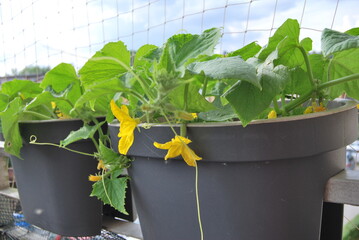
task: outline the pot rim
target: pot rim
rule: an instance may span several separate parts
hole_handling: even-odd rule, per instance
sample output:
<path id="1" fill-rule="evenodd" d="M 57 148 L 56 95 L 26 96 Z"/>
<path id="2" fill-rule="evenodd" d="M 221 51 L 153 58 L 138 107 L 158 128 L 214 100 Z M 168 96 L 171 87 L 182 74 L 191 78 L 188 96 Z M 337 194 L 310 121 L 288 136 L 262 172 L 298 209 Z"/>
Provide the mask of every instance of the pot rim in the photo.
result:
<path id="1" fill-rule="evenodd" d="M 322 117 L 333 114 L 343 112 L 352 108 L 356 108 L 357 103 L 354 101 L 332 101 L 339 104 L 343 104 L 343 105 L 326 111 L 318 112 L 314 113 L 283 117 L 272 119 L 260 119 L 251 121 L 248 125 L 263 124 L 268 124 L 281 122 L 292 121 Z M 189 123 L 188 122 L 187 127 L 212 127 L 235 126 L 240 126 L 242 125 L 241 121 L 232 121 L 228 122 L 211 122 Z M 137 126 L 145 128 L 152 127 L 169 127 L 170 124 L 164 123 L 142 123 Z M 117 127 L 121 124 L 116 120 L 108 124 L 110 126 Z M 180 124 L 171 124 L 171 126 L 176 127 L 180 127 Z"/>

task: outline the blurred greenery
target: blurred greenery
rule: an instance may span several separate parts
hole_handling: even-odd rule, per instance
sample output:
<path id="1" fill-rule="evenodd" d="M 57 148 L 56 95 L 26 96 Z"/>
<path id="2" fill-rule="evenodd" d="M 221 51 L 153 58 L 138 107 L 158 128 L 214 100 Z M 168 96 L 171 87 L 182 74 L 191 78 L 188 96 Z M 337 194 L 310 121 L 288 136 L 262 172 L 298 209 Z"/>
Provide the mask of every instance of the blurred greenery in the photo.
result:
<path id="1" fill-rule="evenodd" d="M 344 226 L 343 231 L 342 240 L 359 240 L 359 215 L 356 216 L 356 217 L 351 220 Z"/>

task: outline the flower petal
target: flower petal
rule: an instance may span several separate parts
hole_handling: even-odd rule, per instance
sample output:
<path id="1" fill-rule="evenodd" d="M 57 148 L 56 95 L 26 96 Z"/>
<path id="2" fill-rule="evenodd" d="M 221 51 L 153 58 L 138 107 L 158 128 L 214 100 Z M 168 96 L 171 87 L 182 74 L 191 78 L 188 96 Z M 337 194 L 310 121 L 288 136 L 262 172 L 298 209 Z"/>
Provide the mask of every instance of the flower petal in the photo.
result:
<path id="1" fill-rule="evenodd" d="M 167 160 L 169 158 L 174 158 L 180 155 L 181 154 L 182 146 L 179 144 L 172 144 L 172 145 L 169 149 L 167 155 L 166 153 L 165 160 Z"/>
<path id="2" fill-rule="evenodd" d="M 94 182 L 100 181 L 102 178 L 102 176 L 93 175 L 89 175 L 88 180 Z"/>
<path id="3" fill-rule="evenodd" d="M 195 154 L 193 150 L 186 145 L 184 146 L 183 147 L 182 152 L 181 154 L 185 162 L 190 166 L 196 167 L 196 160 L 201 160 L 202 158 Z"/>
<path id="4" fill-rule="evenodd" d="M 174 142 L 183 143 L 181 144 L 185 143 L 183 144 L 188 144 L 192 142 L 190 139 L 180 136 L 175 136 L 175 138 L 171 140 Z"/>
<path id="5" fill-rule="evenodd" d="M 172 142 L 167 142 L 163 144 L 157 143 L 159 142 L 154 142 L 154 146 L 157 148 L 166 150 L 170 148 L 172 146 Z"/>

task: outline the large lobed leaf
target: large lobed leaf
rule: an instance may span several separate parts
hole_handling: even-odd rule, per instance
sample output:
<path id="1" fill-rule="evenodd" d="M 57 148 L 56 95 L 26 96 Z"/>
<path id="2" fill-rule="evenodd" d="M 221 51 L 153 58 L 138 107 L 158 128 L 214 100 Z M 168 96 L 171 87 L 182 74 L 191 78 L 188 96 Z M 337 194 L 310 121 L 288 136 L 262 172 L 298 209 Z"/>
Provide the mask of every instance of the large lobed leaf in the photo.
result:
<path id="1" fill-rule="evenodd" d="M 19 124 L 18 122 L 21 117 L 23 110 L 22 102 L 19 96 L 9 103 L 8 107 L 5 111 L 1 113 L 2 128 L 5 139 L 5 145 L 4 147 L 6 152 L 19 158 L 21 158 L 20 154 L 20 150 L 22 146 L 22 138 L 20 134 L 19 128 Z"/>
<path id="2" fill-rule="evenodd" d="M 261 90 L 261 86 L 259 82 L 259 78 L 257 76 L 255 67 L 253 65 L 249 64 L 240 57 L 228 57 L 226 58 L 218 58 L 211 60 L 203 62 L 196 62 L 189 65 L 188 68 L 191 72 L 198 74 L 203 71 L 207 77 L 214 79 L 231 79 L 245 81 L 255 86 Z"/>
<path id="3" fill-rule="evenodd" d="M 348 34 L 339 32 L 329 29 L 324 29 L 322 33 L 321 43 L 322 45 L 322 51 L 324 56 L 326 57 L 338 52 L 354 48 L 359 48 L 359 36 L 355 36 Z"/>
<path id="4" fill-rule="evenodd" d="M 169 72 L 184 72 L 185 65 L 187 61 L 198 56 L 203 55 L 211 55 L 221 36 L 221 29 L 213 28 L 205 31 L 200 35 L 185 34 L 181 34 L 175 35 L 167 40 L 160 59 L 160 67 L 167 70 Z"/>
<path id="5" fill-rule="evenodd" d="M 22 80 L 14 79 L 14 80 L 6 82 L 1 85 L 1 92 L 9 97 L 9 100 L 13 100 L 15 98 L 19 96 L 23 99 L 32 98 L 36 96 L 38 94 L 42 92 L 42 89 L 40 88 L 40 84 L 29 80 Z"/>
<path id="6" fill-rule="evenodd" d="M 263 68 L 259 75 L 261 80 L 262 90 L 247 82 L 242 81 L 234 86 L 229 90 L 225 93 L 225 97 L 234 109 L 242 123 L 244 127 L 251 121 L 259 116 L 263 111 L 269 107 L 275 96 L 281 92 L 290 78 L 288 76 L 288 70 L 283 66 L 278 66 L 273 69 L 269 66 Z"/>
<path id="7" fill-rule="evenodd" d="M 110 205 L 119 211 L 124 214 L 128 214 L 124 206 L 125 206 L 125 200 L 127 185 L 128 177 L 117 177 L 116 176 L 109 178 L 105 178 L 93 184 L 93 189 L 91 195 L 91 196 L 95 196 L 106 204 Z"/>
<path id="8" fill-rule="evenodd" d="M 79 129 L 75 131 L 71 131 L 67 137 L 63 140 L 62 140 L 60 144 L 65 147 L 70 144 L 77 141 L 87 139 L 92 138 L 100 126 L 98 125 L 91 126 L 87 125 L 85 125 Z"/>
<path id="9" fill-rule="evenodd" d="M 117 76 L 122 74 L 127 71 L 130 66 L 130 53 L 127 49 L 123 42 L 119 41 L 120 42 L 112 42 L 105 45 L 100 51 L 96 52 L 94 56 L 88 60 L 85 64 L 79 71 L 81 81 L 85 87 L 85 88 L 90 85 L 96 82 L 100 82 L 104 80 L 110 79 Z"/>

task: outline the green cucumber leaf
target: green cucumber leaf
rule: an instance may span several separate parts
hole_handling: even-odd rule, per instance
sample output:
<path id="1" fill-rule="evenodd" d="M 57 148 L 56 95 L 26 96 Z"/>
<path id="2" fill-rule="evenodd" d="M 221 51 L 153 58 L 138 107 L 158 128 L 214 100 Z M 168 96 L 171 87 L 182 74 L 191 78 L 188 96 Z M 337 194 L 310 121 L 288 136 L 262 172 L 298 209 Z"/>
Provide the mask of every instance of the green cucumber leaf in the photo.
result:
<path id="1" fill-rule="evenodd" d="M 284 38 L 290 39 L 286 41 L 292 42 L 294 41 L 298 46 L 299 42 L 299 37 L 300 29 L 298 21 L 293 19 L 287 19 L 276 31 L 272 37 L 270 37 L 267 46 L 263 47 L 261 51 L 259 52 L 258 57 L 260 60 L 264 61 L 272 52 L 276 50 L 278 45 Z"/>
<path id="2" fill-rule="evenodd" d="M 89 85 L 83 94 L 77 101 L 75 104 L 75 108 L 80 108 L 85 104 L 89 102 L 94 102 L 99 100 L 100 99 L 106 98 L 108 100 L 103 103 L 103 104 L 108 105 L 110 100 L 115 94 L 117 92 L 129 92 L 129 89 L 125 87 L 123 80 L 119 77 L 113 77 L 91 85 Z"/>
<path id="3" fill-rule="evenodd" d="M 118 174 L 114 174 L 116 175 L 109 178 L 105 178 L 93 184 L 93 189 L 90 196 L 96 196 L 97 198 L 105 203 L 110 205 L 122 213 L 128 215 L 128 214 L 124 206 L 125 206 L 125 200 L 127 185 L 128 177 L 121 177 L 115 176 Z"/>
<path id="4" fill-rule="evenodd" d="M 188 66 L 188 70 L 194 73 L 198 74 L 204 72 L 206 76 L 215 79 L 233 79 L 237 80 L 246 81 L 250 83 L 260 89 L 262 88 L 259 82 L 259 79 L 256 74 L 256 70 L 254 66 L 248 63 L 239 57 L 235 56 L 235 57 L 222 58 L 218 58 L 211 60 L 203 62 L 198 62 L 192 63 Z"/>
<path id="5" fill-rule="evenodd" d="M 253 42 L 243 47 L 242 48 L 235 51 L 227 54 L 227 57 L 239 56 L 243 59 L 246 60 L 250 58 L 255 56 L 261 49 L 261 46 L 255 42 Z"/>
<path id="6" fill-rule="evenodd" d="M 217 28 L 213 28 L 205 31 L 200 35 L 185 34 L 181 34 L 175 35 L 168 39 L 163 50 L 159 63 L 160 68 L 164 69 L 168 72 L 180 72 L 184 73 L 185 65 L 187 61 L 198 56 L 203 55 L 209 55 L 213 53 L 214 48 L 217 44 L 221 36 L 221 30 Z"/>
<path id="7" fill-rule="evenodd" d="M 85 125 L 79 129 L 75 131 L 71 131 L 67 137 L 63 140 L 60 143 L 61 146 L 65 147 L 70 144 L 77 141 L 84 139 L 88 139 L 93 137 L 96 132 L 101 125 L 101 124 L 99 125 L 92 125 L 94 126 Z"/>
<path id="8" fill-rule="evenodd" d="M 348 30 L 344 33 L 347 34 L 354 36 L 358 36 L 359 34 L 359 27 L 355 28 L 353 28 L 349 30 Z"/>
<path id="9" fill-rule="evenodd" d="M 120 42 L 112 42 L 105 45 L 100 51 L 96 52 L 94 56 L 91 57 L 79 71 L 81 81 L 85 87 L 85 89 L 90 85 L 99 82 L 116 77 L 128 71 L 130 67 L 130 53 L 127 48 L 123 42 L 119 41 Z"/>
<path id="10" fill-rule="evenodd" d="M 207 112 L 202 112 L 198 114 L 198 118 L 204 120 L 204 121 L 215 122 L 222 122 L 232 120 L 238 117 L 236 113 L 234 111 L 230 104 L 228 104 L 218 109 L 209 111 Z"/>
<path id="11" fill-rule="evenodd" d="M 322 33 L 322 37 L 321 41 L 322 51 L 324 56 L 327 57 L 335 53 L 354 48 L 359 48 L 359 36 L 355 36 L 344 33 L 339 32 L 329 29 L 324 29 Z"/>
<path id="12" fill-rule="evenodd" d="M 359 73 L 359 66 L 358 62 L 359 56 L 359 48 L 354 49 L 350 49 L 343 51 L 335 53 L 333 58 L 331 60 L 329 72 L 330 79 L 332 80 L 358 73 Z M 343 93 L 346 92 L 348 96 L 359 100 L 359 80 L 355 80 L 343 83 L 333 86 L 329 88 L 331 98 L 335 98 L 339 96 Z"/>
<path id="13" fill-rule="evenodd" d="M 99 149 L 100 159 L 103 160 L 105 165 L 108 164 L 112 164 L 118 162 L 121 155 L 115 152 L 110 148 L 107 147 L 100 141 Z"/>
<path id="14" fill-rule="evenodd" d="M 9 100 L 10 100 L 8 95 L 1 93 L 0 94 L 0 112 L 4 111 L 8 105 L 9 104 Z"/>
<path id="15" fill-rule="evenodd" d="M 312 86 L 309 79 L 308 75 L 302 68 L 298 67 L 293 69 L 289 72 L 289 77 L 290 79 L 287 83 L 285 87 L 284 93 L 287 94 L 295 94 L 299 95 L 303 94 L 307 92 L 311 89 Z"/>
<path id="16" fill-rule="evenodd" d="M 40 88 L 40 84 L 29 80 L 24 80 L 14 79 L 14 80 L 6 82 L 1 85 L 1 93 L 8 95 L 10 100 L 12 100 L 17 97 L 21 97 L 21 99 L 33 98 L 34 97 L 38 94 L 42 92 L 42 89 Z"/>
<path id="17" fill-rule="evenodd" d="M 21 158 L 20 154 L 20 150 L 22 146 L 22 139 L 19 128 L 19 124 L 18 122 L 22 115 L 23 110 L 22 101 L 19 96 L 10 102 L 7 108 L 4 112 L 1 112 L 1 116 L 2 130 L 5 139 L 5 143 L 4 148 L 6 152 L 19 158 Z"/>
<path id="18" fill-rule="evenodd" d="M 359 239 L 359 232 L 357 226 L 359 226 L 359 214 L 358 214 L 351 220 L 344 225 L 343 229 L 342 240 L 355 240 Z"/>
<path id="19" fill-rule="evenodd" d="M 153 52 L 157 49 L 158 49 L 158 47 L 154 45 L 148 44 L 141 46 L 136 53 L 134 60 L 134 67 L 136 68 L 143 65 L 150 62 L 148 60 L 146 57 L 147 56 Z"/>
<path id="20" fill-rule="evenodd" d="M 261 90 L 249 83 L 244 81 L 242 81 L 235 85 L 224 94 L 225 97 L 234 109 L 242 123 L 244 127 L 251 121 L 261 114 L 265 110 L 269 107 L 275 96 L 281 92 L 285 87 L 290 78 L 288 76 L 288 71 L 286 67 L 280 65 L 273 69 L 270 67 L 264 67 L 260 73 L 261 84 L 264 88 Z"/>
<path id="21" fill-rule="evenodd" d="M 195 113 L 202 112 L 210 111 L 215 109 L 214 105 L 206 100 L 206 98 L 202 96 L 199 92 L 199 87 L 194 85 L 195 84 L 189 84 L 188 89 L 187 102 L 187 106 L 186 111 Z M 185 109 L 185 103 L 184 98 L 185 90 L 185 86 L 186 85 L 182 84 L 181 85 L 177 87 L 172 91 L 170 92 L 169 96 L 171 104 L 172 104 L 178 109 Z"/>
<path id="22" fill-rule="evenodd" d="M 75 82 L 79 81 L 78 77 L 77 76 L 75 68 L 70 64 L 65 63 L 61 63 L 46 73 L 40 85 L 41 88 L 45 89 L 49 86 L 51 86 L 54 91 L 59 92 L 63 91 L 68 88 L 69 85 L 74 83 Z"/>

